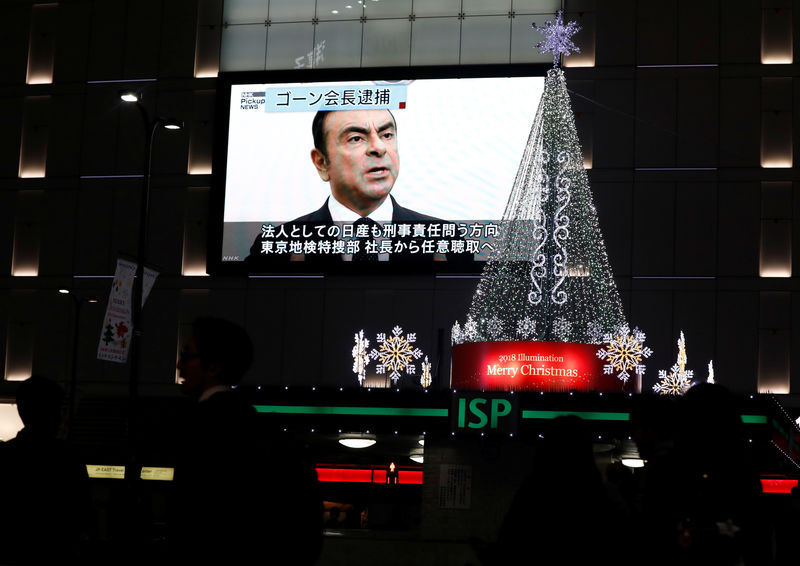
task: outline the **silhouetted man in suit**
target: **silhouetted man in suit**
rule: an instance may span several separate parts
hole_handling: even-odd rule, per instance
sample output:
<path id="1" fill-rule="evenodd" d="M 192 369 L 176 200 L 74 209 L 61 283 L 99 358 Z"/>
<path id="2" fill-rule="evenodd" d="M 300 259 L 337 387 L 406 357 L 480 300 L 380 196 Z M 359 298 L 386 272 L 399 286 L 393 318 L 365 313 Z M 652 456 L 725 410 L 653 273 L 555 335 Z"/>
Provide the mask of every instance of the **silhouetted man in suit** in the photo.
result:
<path id="1" fill-rule="evenodd" d="M 79 558 L 81 537 L 89 516 L 90 505 L 86 467 L 79 457 L 59 435 L 62 419 L 63 389 L 55 382 L 42 376 L 33 376 L 19 384 L 16 398 L 18 411 L 24 426 L 13 440 L 0 444 L 0 483 L 4 491 L 0 514 L 0 564 L 54 564 Z"/>
<path id="2" fill-rule="evenodd" d="M 253 406 L 235 387 L 250 367 L 253 356 L 253 344 L 244 329 L 238 325 L 223 319 L 208 317 L 197 319 L 193 324 L 193 333 L 181 352 L 177 366 L 183 392 L 197 400 L 187 424 L 175 471 L 177 493 L 173 543 L 181 561 L 196 561 L 200 563 L 241 564 L 250 562 L 312 564 L 321 550 L 321 500 L 316 500 L 316 475 L 313 467 L 298 459 L 275 434 L 261 426 Z"/>

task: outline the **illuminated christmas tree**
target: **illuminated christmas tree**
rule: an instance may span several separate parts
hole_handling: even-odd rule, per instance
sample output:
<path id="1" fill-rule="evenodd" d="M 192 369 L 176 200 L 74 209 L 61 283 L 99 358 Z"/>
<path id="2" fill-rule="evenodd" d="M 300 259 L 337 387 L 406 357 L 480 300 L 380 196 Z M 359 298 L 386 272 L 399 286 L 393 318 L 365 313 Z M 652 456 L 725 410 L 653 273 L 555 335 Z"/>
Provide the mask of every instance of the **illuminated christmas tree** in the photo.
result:
<path id="1" fill-rule="evenodd" d="M 502 232 L 486 264 L 463 326 L 456 322 L 452 334 L 453 343 L 510 340 L 577 342 L 599 344 L 627 327 L 619 295 L 609 263 L 578 139 L 563 70 L 558 67 L 559 56 L 576 50 L 569 37 L 579 29 L 573 22 L 563 25 L 560 11 L 556 20 L 536 29 L 545 33 L 546 39 L 538 45 L 540 52 L 553 51 L 555 67 L 547 73 L 544 90 L 502 220 Z"/>

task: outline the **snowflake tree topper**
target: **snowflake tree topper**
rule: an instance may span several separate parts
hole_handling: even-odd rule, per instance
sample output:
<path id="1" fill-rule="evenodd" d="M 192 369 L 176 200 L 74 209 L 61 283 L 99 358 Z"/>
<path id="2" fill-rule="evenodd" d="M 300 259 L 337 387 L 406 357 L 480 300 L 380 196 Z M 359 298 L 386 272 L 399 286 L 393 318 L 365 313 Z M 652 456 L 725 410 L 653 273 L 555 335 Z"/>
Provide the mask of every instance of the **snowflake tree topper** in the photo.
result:
<path id="1" fill-rule="evenodd" d="M 573 21 L 569 21 L 565 26 L 562 19 L 562 11 L 558 10 L 555 21 L 547 20 L 544 26 L 538 26 L 533 22 L 532 27 L 545 35 L 545 39 L 535 45 L 541 55 L 548 52 L 553 52 L 553 62 L 554 66 L 558 66 L 558 61 L 561 54 L 569 55 L 573 52 L 580 53 L 580 49 L 574 44 L 570 38 L 582 28 Z"/>
<path id="2" fill-rule="evenodd" d="M 626 384 L 630 376 L 629 370 L 641 375 L 645 372 L 645 367 L 642 363 L 643 358 L 647 358 L 652 354 L 652 350 L 644 345 L 645 334 L 635 327 L 632 333 L 625 324 L 615 334 L 609 334 L 604 337 L 605 347 L 598 350 L 597 355 L 600 359 L 605 360 L 604 373 L 608 375 L 618 372 L 617 377 Z"/>

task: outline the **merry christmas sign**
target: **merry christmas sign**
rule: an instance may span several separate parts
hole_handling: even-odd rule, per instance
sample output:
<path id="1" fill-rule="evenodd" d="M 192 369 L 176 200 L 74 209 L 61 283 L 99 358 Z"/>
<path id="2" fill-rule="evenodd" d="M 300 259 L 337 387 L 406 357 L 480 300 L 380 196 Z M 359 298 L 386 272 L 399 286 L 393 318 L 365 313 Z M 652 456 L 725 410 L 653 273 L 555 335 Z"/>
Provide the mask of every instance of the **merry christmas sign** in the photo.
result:
<path id="1" fill-rule="evenodd" d="M 453 345 L 452 361 L 451 388 L 463 390 L 499 390 L 564 392 L 569 391 L 586 391 L 619 392 L 632 388 L 632 384 L 625 383 L 605 369 L 606 363 L 597 355 L 598 346 L 594 344 L 559 342 L 515 341 L 497 341 L 493 342 L 476 342 Z"/>

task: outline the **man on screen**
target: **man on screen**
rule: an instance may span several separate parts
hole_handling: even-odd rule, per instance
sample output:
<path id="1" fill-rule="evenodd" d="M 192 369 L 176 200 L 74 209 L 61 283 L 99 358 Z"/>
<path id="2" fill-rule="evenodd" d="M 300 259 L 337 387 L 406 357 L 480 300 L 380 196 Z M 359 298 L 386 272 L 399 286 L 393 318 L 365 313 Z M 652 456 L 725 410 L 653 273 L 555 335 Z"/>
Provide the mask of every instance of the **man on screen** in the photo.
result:
<path id="1" fill-rule="evenodd" d="M 402 207 L 390 194 L 400 169 L 396 121 L 389 110 L 318 111 L 312 122 L 314 147 L 311 151 L 311 160 L 321 180 L 330 184 L 330 195 L 320 209 L 300 217 L 280 227 L 294 249 L 284 253 L 265 250 L 263 243 L 268 237 L 265 233 L 256 238 L 247 261 L 252 267 L 269 256 L 298 261 L 353 261 L 364 260 L 395 261 L 472 259 L 472 254 L 458 247 L 457 253 L 439 243 L 445 237 L 440 231 L 445 221 Z M 359 251 L 350 246 L 343 249 L 330 246 L 339 236 L 339 231 L 326 229 L 336 226 L 352 225 Z M 396 233 L 400 225 L 430 227 L 425 234 Z M 394 230 L 385 230 L 386 225 L 396 225 Z M 458 235 L 451 235 L 454 242 Z M 302 247 L 304 253 L 296 253 Z"/>

